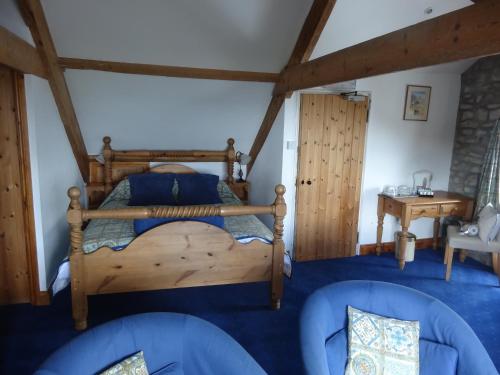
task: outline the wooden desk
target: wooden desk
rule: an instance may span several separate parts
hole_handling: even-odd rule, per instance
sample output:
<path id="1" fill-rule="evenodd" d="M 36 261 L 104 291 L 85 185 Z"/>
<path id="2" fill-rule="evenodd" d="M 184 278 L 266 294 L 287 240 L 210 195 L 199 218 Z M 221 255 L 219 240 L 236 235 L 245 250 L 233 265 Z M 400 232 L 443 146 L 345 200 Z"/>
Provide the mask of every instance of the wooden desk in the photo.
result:
<path id="1" fill-rule="evenodd" d="M 399 253 L 399 263 L 400 269 L 404 269 L 408 229 L 412 220 L 423 217 L 435 218 L 434 225 L 433 248 L 437 250 L 438 244 L 440 221 L 440 217 L 453 216 L 463 217 L 466 220 L 471 220 L 473 212 L 473 206 L 474 200 L 468 197 L 459 194 L 442 191 L 434 191 L 435 195 L 431 198 L 415 197 L 392 197 L 381 194 L 378 197 L 378 207 L 377 211 L 378 219 L 376 252 L 380 256 L 383 227 L 385 213 L 400 218 L 403 235 L 400 240 L 399 247 L 401 250 Z"/>

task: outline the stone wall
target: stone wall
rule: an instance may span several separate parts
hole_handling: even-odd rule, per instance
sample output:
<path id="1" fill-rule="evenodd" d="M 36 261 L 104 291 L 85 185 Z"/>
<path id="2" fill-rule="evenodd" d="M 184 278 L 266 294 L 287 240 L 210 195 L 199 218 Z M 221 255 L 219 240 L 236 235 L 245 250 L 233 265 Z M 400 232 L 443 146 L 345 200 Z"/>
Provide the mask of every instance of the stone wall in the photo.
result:
<path id="1" fill-rule="evenodd" d="M 491 133 L 496 122 L 500 117 L 500 55 L 483 58 L 479 60 L 462 75 L 462 82 L 460 102 L 456 128 L 449 185 L 449 190 L 475 198 L 478 186 L 481 169 Z M 472 252 L 469 255 L 485 264 L 491 265 L 491 254 Z"/>
<path id="2" fill-rule="evenodd" d="M 500 55 L 480 59 L 462 75 L 462 82 L 461 95 L 455 135 L 454 148 L 450 175 L 449 190 L 467 195 L 471 197 L 475 197 L 484 156 L 489 140 L 491 132 L 496 122 L 500 117 Z"/>

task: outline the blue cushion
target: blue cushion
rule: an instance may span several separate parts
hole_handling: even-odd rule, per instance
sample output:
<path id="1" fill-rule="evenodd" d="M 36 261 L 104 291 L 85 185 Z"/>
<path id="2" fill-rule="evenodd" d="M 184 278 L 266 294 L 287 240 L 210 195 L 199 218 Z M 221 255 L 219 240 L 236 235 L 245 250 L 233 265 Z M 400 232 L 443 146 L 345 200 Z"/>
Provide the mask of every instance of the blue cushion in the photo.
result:
<path id="1" fill-rule="evenodd" d="M 175 205 L 176 202 L 172 192 L 175 175 L 171 174 L 148 173 L 146 174 L 141 174 L 129 175 L 130 191 L 131 196 L 128 205 L 133 206 L 162 205 Z"/>
<path id="2" fill-rule="evenodd" d="M 325 347 L 328 365 L 331 374 L 344 374 L 346 367 L 348 359 L 348 344 L 347 333 L 346 329 L 342 329 L 336 333 L 326 341 Z"/>
<path id="3" fill-rule="evenodd" d="M 181 218 L 158 218 L 142 219 L 138 219 L 134 220 L 134 230 L 137 235 L 139 235 L 153 228 L 166 223 L 180 221 L 197 221 L 207 223 L 218 227 L 224 229 L 224 218 L 221 216 L 211 216 L 207 217 Z"/>
<path id="4" fill-rule="evenodd" d="M 193 205 L 214 204 L 218 204 L 222 203 L 217 188 L 219 178 L 217 175 L 205 174 L 177 174 L 176 177 L 179 186 L 178 199 L 178 205 Z"/>
<path id="5" fill-rule="evenodd" d="M 449 375 L 447 374 L 454 375 L 457 373 L 458 353 L 456 349 L 447 345 L 422 339 L 421 338 L 419 348 L 420 375 L 432 375 L 436 374 Z"/>
<path id="6" fill-rule="evenodd" d="M 450 346 L 423 339 L 419 339 L 419 351 L 420 375 L 433 375 L 437 374 L 444 375 L 455 375 L 457 370 L 458 357 L 458 353 L 456 349 Z M 346 329 L 342 329 L 327 339 L 325 344 L 326 358 L 330 374 L 343 374 L 347 365 L 348 355 L 348 342 Z"/>

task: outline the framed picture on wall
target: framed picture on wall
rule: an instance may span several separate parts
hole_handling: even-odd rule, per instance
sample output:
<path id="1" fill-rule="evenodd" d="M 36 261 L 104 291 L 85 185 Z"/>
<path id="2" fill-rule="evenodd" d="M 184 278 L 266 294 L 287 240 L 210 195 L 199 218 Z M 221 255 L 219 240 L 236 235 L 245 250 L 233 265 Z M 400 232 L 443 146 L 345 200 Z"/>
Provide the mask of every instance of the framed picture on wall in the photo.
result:
<path id="1" fill-rule="evenodd" d="M 431 87 L 429 86 L 407 85 L 406 94 L 405 106 L 404 113 L 404 120 L 415 121 L 427 121 L 429 109 L 431 93 Z"/>

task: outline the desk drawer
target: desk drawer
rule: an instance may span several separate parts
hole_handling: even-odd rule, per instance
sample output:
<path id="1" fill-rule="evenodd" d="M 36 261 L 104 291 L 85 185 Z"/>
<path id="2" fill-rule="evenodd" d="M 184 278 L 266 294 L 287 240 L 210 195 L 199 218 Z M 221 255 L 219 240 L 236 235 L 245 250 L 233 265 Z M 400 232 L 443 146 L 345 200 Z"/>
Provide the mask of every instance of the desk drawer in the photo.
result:
<path id="1" fill-rule="evenodd" d="M 440 215 L 445 216 L 464 216 L 465 214 L 466 208 L 464 204 L 456 203 L 452 203 L 448 204 L 442 204 L 440 207 Z"/>
<path id="2" fill-rule="evenodd" d="M 428 217 L 435 217 L 439 215 L 438 205 L 419 205 L 421 206 L 417 206 L 411 207 L 411 218 Z"/>
<path id="3" fill-rule="evenodd" d="M 385 200 L 384 209 L 385 213 L 398 217 L 401 215 L 401 208 L 400 204 L 399 204 L 393 200 L 389 199 L 387 199 Z"/>

